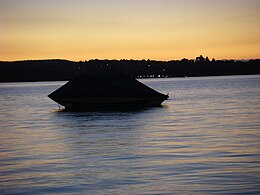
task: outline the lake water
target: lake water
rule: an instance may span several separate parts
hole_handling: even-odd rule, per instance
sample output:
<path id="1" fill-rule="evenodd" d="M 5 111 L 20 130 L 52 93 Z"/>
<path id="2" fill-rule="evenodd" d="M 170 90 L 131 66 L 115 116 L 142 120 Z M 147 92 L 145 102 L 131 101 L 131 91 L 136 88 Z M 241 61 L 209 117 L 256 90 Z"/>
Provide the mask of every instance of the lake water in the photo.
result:
<path id="1" fill-rule="evenodd" d="M 163 107 L 153 108 L 128 112 L 62 112 L 54 102 L 48 99 L 47 95 L 65 83 L 63 82 L 5 83 L 0 84 L 0 194 L 171 194 L 260 194 L 260 75 L 246 76 L 207 77 L 190 78 L 146 79 L 140 81 L 162 92 L 170 94 L 170 99 L 163 103 Z"/>

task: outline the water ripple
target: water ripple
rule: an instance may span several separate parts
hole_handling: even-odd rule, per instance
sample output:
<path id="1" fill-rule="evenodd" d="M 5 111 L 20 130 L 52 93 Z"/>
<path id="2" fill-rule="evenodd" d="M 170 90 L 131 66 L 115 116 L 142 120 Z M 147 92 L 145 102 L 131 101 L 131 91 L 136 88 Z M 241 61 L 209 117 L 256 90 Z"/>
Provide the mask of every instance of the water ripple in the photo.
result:
<path id="1" fill-rule="evenodd" d="M 63 112 L 45 96 L 60 86 L 65 82 L 49 82 L 0 84 L 0 194 L 7 194 L 260 194 L 260 82 L 260 76 L 247 76 L 164 79 L 149 79 L 141 81 L 155 88 L 172 95 L 162 108 L 155 108 L 126 112 Z"/>

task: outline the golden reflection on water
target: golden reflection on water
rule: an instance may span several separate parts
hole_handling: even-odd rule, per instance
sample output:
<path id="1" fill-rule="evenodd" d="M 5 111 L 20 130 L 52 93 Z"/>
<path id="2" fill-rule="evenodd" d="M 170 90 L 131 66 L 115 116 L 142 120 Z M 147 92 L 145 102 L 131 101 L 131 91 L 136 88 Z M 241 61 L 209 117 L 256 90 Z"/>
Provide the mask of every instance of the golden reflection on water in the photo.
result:
<path id="1" fill-rule="evenodd" d="M 250 91 L 243 91 L 253 82 L 260 82 L 258 77 L 235 78 L 231 77 L 221 79 L 217 78 L 166 79 L 159 82 L 162 89 L 175 95 L 161 108 L 153 108 L 130 112 L 99 112 L 79 113 L 54 111 L 54 105 L 44 96 L 55 89 L 56 85 L 51 84 L 11 87 L 0 88 L 5 91 L 0 97 L 2 101 L 0 113 L 0 188 L 10 193 L 36 194 L 42 192 L 59 193 L 124 194 L 191 194 L 196 193 L 200 194 L 219 193 L 257 193 L 259 189 L 260 161 L 260 136 L 259 125 L 260 111 L 259 89 L 251 87 Z M 157 86 L 157 80 L 145 80 L 150 84 Z M 227 83 L 234 85 L 232 90 L 226 90 Z"/>

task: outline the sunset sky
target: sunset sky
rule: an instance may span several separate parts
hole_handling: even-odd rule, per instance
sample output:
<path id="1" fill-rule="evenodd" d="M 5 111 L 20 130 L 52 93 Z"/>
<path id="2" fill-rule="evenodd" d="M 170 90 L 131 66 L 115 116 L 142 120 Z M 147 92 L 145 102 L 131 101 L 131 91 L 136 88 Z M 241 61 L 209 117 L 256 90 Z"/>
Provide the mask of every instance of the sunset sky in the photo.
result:
<path id="1" fill-rule="evenodd" d="M 8 61 L 34 59 L 67 59 L 76 61 L 94 59 L 144 59 L 167 60 L 187 58 L 194 58 L 202 54 L 211 58 L 222 59 L 245 59 L 260 58 L 260 0 L 0 0 L 0 60 Z"/>

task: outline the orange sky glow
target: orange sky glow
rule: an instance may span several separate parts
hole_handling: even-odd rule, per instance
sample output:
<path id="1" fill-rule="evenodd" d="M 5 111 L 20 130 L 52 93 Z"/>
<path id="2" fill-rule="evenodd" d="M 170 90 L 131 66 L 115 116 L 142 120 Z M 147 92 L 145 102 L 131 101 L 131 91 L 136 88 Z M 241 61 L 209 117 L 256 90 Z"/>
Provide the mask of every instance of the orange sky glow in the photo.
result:
<path id="1" fill-rule="evenodd" d="M 201 54 L 218 59 L 251 59 L 260 58 L 260 0 L 254 0 L 130 0 L 74 0 L 0 0 L 0 60 L 5 61 L 36 59 L 66 59 L 76 61 L 94 59 L 143 59 L 166 60 L 188 58 L 193 59 Z"/>

